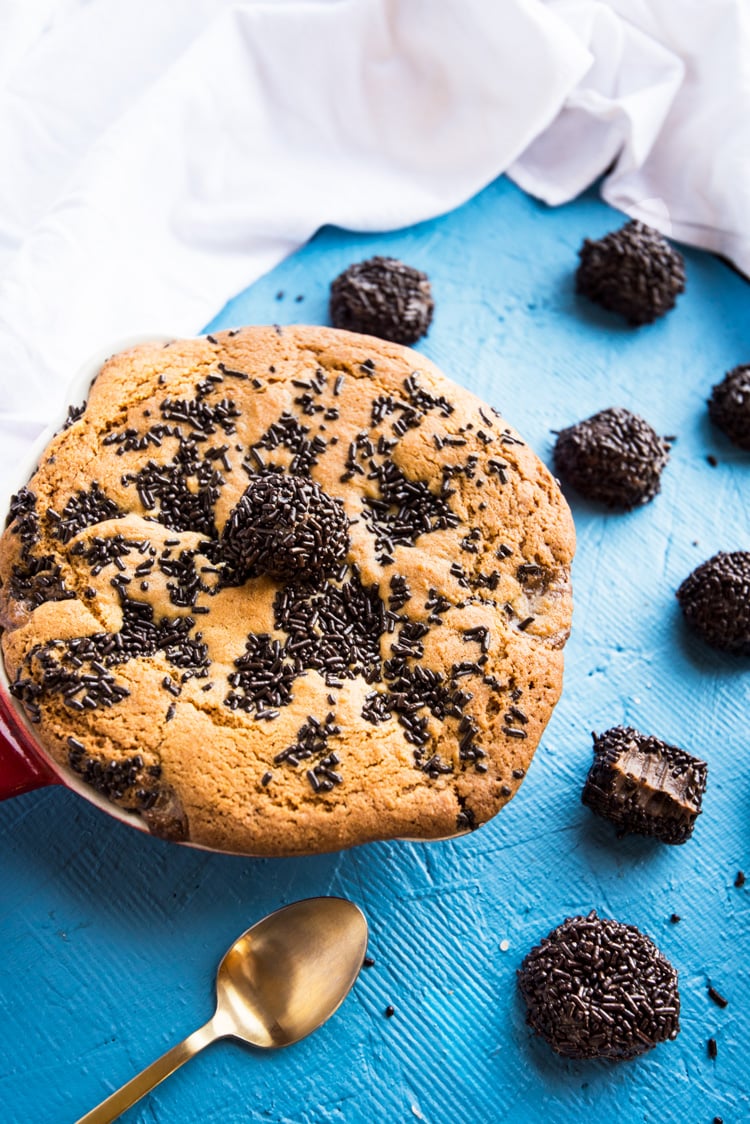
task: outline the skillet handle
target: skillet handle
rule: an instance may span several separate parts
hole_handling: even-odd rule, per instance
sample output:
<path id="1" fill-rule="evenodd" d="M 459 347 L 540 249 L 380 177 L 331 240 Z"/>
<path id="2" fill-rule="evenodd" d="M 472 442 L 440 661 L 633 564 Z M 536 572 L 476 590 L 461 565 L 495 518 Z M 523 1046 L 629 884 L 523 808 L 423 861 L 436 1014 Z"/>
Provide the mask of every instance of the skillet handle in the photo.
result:
<path id="1" fill-rule="evenodd" d="M 0 690 L 0 800 L 19 795 L 44 786 L 60 783 L 59 779 L 38 751 L 34 749 L 31 740 Z"/>

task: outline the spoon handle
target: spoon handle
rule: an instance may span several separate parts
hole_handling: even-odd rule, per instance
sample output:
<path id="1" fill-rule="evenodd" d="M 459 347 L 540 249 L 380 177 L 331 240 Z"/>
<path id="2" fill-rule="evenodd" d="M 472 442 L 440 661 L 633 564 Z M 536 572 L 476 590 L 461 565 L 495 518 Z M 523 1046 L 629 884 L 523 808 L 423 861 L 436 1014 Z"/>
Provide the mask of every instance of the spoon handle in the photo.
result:
<path id="1" fill-rule="evenodd" d="M 79 1119 L 76 1124 L 109 1124 L 127 1109 L 187 1061 L 216 1039 L 223 1036 L 223 1031 L 216 1026 L 215 1017 L 162 1055 L 98 1105 Z"/>

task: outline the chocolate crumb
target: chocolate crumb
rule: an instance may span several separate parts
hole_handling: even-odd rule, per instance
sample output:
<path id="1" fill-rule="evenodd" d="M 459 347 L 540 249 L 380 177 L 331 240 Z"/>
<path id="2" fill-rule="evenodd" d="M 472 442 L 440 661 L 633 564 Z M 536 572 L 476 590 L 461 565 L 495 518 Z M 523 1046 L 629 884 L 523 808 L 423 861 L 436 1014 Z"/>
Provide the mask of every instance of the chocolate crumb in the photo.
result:
<path id="1" fill-rule="evenodd" d="M 670 922 L 675 925 L 681 921 L 681 916 L 673 912 L 670 917 Z"/>
<path id="2" fill-rule="evenodd" d="M 741 870 L 737 872 L 734 882 L 734 886 L 737 888 L 741 888 L 745 885 L 746 879 L 745 873 Z"/>
<path id="3" fill-rule="evenodd" d="M 363 961 L 363 968 L 372 968 L 376 963 L 374 957 L 366 956 Z"/>

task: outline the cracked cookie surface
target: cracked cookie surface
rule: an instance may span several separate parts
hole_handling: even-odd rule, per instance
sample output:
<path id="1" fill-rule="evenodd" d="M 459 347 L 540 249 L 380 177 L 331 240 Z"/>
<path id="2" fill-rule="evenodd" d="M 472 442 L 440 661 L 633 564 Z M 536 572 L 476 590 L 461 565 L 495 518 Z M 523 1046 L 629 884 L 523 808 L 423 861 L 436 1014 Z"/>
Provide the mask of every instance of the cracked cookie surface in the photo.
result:
<path id="1" fill-rule="evenodd" d="M 497 412 L 444 377 L 426 358 L 404 347 L 330 328 L 245 328 L 200 339 L 140 345 L 105 362 L 83 407 L 71 409 L 66 427 L 51 440 L 33 477 L 15 498 L 0 546 L 0 618 L 3 653 L 12 688 L 53 760 L 163 836 L 239 853 L 281 855 L 317 852 L 393 837 L 437 838 L 482 825 L 515 794 L 562 687 L 562 653 L 571 618 L 570 566 L 575 538 L 569 511 L 550 473 Z M 249 485 L 274 472 L 297 479 L 282 495 L 328 497 L 349 523 L 326 567 L 266 572 L 237 566 L 235 533 L 230 559 L 223 549 Z"/>

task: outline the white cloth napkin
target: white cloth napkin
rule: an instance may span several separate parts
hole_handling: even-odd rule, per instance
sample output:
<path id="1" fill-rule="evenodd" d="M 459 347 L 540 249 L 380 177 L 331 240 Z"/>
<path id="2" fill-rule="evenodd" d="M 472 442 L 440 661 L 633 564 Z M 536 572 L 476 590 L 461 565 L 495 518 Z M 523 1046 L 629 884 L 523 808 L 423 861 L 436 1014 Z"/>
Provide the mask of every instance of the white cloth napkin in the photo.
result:
<path id="1" fill-rule="evenodd" d="M 89 353 L 115 338 L 141 331 L 195 332 L 229 298 L 329 222 L 361 230 L 391 229 L 448 211 L 507 169 L 521 186 L 555 204 L 572 197 L 608 168 L 604 196 L 615 205 L 689 242 L 721 251 L 750 273 L 750 25 L 745 0 L 240 0 L 0 0 L 0 473 L 9 475 L 30 440 L 59 408 L 68 379 Z"/>

